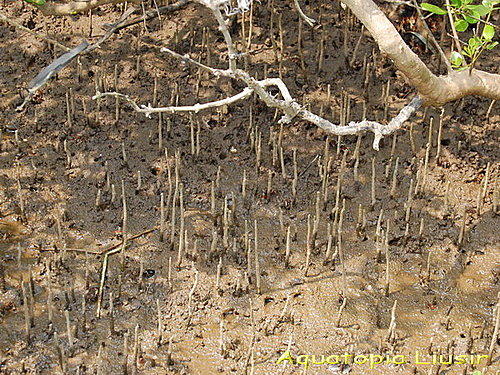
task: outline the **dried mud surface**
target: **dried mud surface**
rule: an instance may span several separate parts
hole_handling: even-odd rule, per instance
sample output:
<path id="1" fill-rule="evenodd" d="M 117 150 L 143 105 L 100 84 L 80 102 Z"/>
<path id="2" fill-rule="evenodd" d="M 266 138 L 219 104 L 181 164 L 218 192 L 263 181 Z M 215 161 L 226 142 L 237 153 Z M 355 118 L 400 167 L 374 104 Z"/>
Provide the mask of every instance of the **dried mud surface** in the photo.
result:
<path id="1" fill-rule="evenodd" d="M 238 83 L 215 79 L 158 51 L 162 44 L 214 66 L 225 67 L 224 42 L 206 8 L 190 5 L 179 12 L 122 30 L 91 55 L 82 56 L 52 80 L 22 114 L 14 112 L 21 88 L 52 60 L 54 51 L 44 41 L 0 23 L 1 138 L 0 145 L 0 233 L 0 373 L 143 374 L 468 374 L 477 369 L 491 375 L 500 371 L 498 342 L 490 364 L 416 364 L 414 357 L 418 350 L 428 361 L 432 354 L 489 354 L 500 278 L 499 216 L 493 212 L 494 191 L 499 182 L 499 104 L 485 117 L 491 101 L 471 97 L 443 108 L 440 157 L 436 159 L 440 110 L 418 111 L 403 131 L 384 139 L 379 153 L 371 149 L 372 134 L 360 137 L 359 161 L 355 177 L 356 137 L 333 138 L 311 125 L 296 120 L 280 130 L 275 112 L 255 99 L 204 113 L 146 118 L 122 102 L 117 122 L 115 99 L 92 101 L 96 86 L 113 91 L 115 66 L 118 90 L 145 104 L 153 101 L 154 80 L 157 76 L 157 103 L 188 105 L 233 95 L 242 89 Z M 255 3 L 250 53 L 240 60 L 254 75 L 276 77 L 280 71 L 272 43 L 280 43 L 278 23 L 283 25 L 282 75 L 294 97 L 337 123 L 344 91 L 350 95 L 350 119 L 361 120 L 365 101 L 367 118 L 383 120 L 385 103 L 382 93 L 389 79 L 388 118 L 394 115 L 413 95 L 393 66 L 380 54 L 366 33 L 351 66 L 345 62 L 343 34 L 350 60 L 361 30 L 357 22 L 344 29 L 348 18 L 337 3 L 314 2 L 304 6 L 306 13 L 321 20 L 323 29 L 304 26 L 302 53 L 297 47 L 298 16 L 290 3 L 274 2 L 274 42 L 269 36 L 270 6 Z M 115 22 L 121 8 L 105 7 L 89 15 L 45 19 L 20 1 L 3 4 L 2 11 L 35 31 L 46 33 L 70 47 L 84 39 L 95 40 L 102 34 L 100 24 Z M 276 362 L 288 347 L 293 355 L 406 355 L 406 363 L 360 364 L 318 364 L 308 367 Z M 99 318 L 97 314 L 104 251 L 123 242 L 123 184 L 127 209 L 127 245 L 124 251 L 109 255 Z M 329 228 L 338 218 L 344 201 L 340 248 L 333 262 L 325 262 Z M 499 56 L 492 53 L 484 58 L 482 68 L 498 72 Z M 160 194 L 166 200 L 164 241 L 160 241 Z M 232 26 L 233 33 L 249 35 L 248 17 L 242 28 L 241 17 Z M 179 263 L 180 214 L 184 217 L 185 246 Z M 306 272 L 308 220 L 318 234 L 310 236 L 310 264 Z M 363 58 L 372 64 L 369 87 L 364 87 Z M 419 185 L 406 222 L 408 190 Z M 183 192 L 183 211 L 175 191 L 176 169 Z M 343 156 L 346 162 L 336 211 L 336 194 Z M 297 163 L 297 194 L 293 198 L 294 151 Z M 391 197 L 392 174 L 397 159 L 396 193 Z M 318 72 L 320 44 L 325 43 L 323 69 Z M 65 94 L 73 98 L 72 111 L 68 120 Z M 285 267 L 287 227 L 289 231 L 290 259 Z M 395 329 L 389 338 L 392 306 L 395 306 Z M 372 206 L 372 159 L 375 172 L 375 201 Z M 261 293 L 257 293 L 255 258 L 258 262 Z M 338 233 L 331 235 L 331 250 L 338 249 Z M 382 210 L 381 231 L 377 245 L 376 225 Z M 423 166 L 430 132 L 431 140 L 427 167 Z M 365 212 L 365 225 L 359 224 L 359 207 Z M 215 187 L 215 210 L 211 206 L 212 183 Z M 241 190 L 244 173 L 247 180 L 245 198 Z M 435 66 L 432 55 L 421 55 Z M 489 164 L 489 183 L 483 189 Z M 258 166 L 256 144 L 261 144 Z"/>

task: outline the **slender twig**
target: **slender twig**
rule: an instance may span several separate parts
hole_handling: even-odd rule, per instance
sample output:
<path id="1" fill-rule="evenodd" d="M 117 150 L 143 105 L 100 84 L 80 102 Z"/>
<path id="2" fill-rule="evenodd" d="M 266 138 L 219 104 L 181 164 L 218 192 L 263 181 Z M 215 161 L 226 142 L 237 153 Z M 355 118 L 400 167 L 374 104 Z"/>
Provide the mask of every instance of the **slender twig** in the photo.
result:
<path id="1" fill-rule="evenodd" d="M 421 10 L 416 1 L 417 0 L 412 0 L 413 3 L 421 20 L 428 37 L 437 50 L 442 61 L 446 66 L 447 70 L 448 73 L 452 72 L 452 68 L 450 63 L 441 47 L 436 40 L 432 32 L 429 28 L 425 20 Z"/>
<path id="2" fill-rule="evenodd" d="M 415 5 L 410 1 L 406 1 L 388 0 L 382 0 L 382 2 L 385 2 L 391 4 L 400 5 L 404 5 L 406 6 L 415 8 Z"/>
<path id="3" fill-rule="evenodd" d="M 104 35 L 97 41 L 85 49 L 84 54 L 85 54 L 89 53 L 95 49 L 100 48 L 100 45 L 105 41 L 111 37 L 115 31 L 117 31 L 120 24 L 128 18 L 135 10 L 135 8 L 131 7 L 126 10 L 116 22 L 110 26 Z"/>
<path id="4" fill-rule="evenodd" d="M 221 75 L 228 75 L 231 73 L 228 71 L 224 71 L 220 69 L 213 68 L 203 64 L 198 61 L 195 60 L 190 57 L 189 54 L 181 55 L 176 52 L 165 47 L 161 47 L 163 48 L 160 48 L 160 52 L 166 52 L 179 59 L 186 63 L 187 62 L 200 68 L 218 77 Z M 150 45 L 152 47 L 156 47 L 158 46 Z"/>
<path id="5" fill-rule="evenodd" d="M 87 249 L 79 248 L 56 248 L 58 247 L 50 248 L 41 248 L 33 247 L 28 249 L 28 250 L 44 252 L 52 251 L 57 252 L 69 251 L 80 252 L 86 253 L 99 255 L 101 252 L 98 250 Z"/>
<path id="6" fill-rule="evenodd" d="M 64 251 L 69 251 L 82 252 L 99 255 L 103 255 L 111 251 L 116 249 L 122 245 L 122 240 L 121 242 L 111 245 L 110 245 L 103 249 L 94 249 L 72 248 L 56 248 L 58 247 L 50 248 L 41 248 L 33 247 L 28 249 L 35 251 L 45 251 L 43 252 L 53 251 L 57 252 Z M 127 238 L 127 241 L 131 241 L 150 233 L 160 228 L 157 226 L 152 228 L 151 228 L 131 236 Z"/>
<path id="7" fill-rule="evenodd" d="M 458 36 L 455 26 L 449 0 L 446 0 L 446 7 L 453 35 L 453 38 L 455 42 L 455 45 L 459 53 L 462 54 L 462 50 Z"/>
<path id="8" fill-rule="evenodd" d="M 317 22 L 316 20 L 305 15 L 301 8 L 299 3 L 298 0 L 294 0 L 294 4 L 296 9 L 299 14 L 300 17 L 311 27 L 313 27 Z"/>
<path id="9" fill-rule="evenodd" d="M 85 41 L 73 49 L 70 49 L 62 45 L 59 45 L 63 48 L 68 51 L 56 59 L 46 67 L 33 79 L 29 83 L 27 87 L 28 94 L 25 98 L 22 104 L 16 107 L 16 111 L 22 111 L 33 96 L 48 80 L 54 76 L 73 61 L 77 56 L 89 53 L 95 49 L 100 48 L 100 45 L 110 38 L 116 30 L 117 25 L 128 18 L 133 13 L 135 9 L 131 6 L 108 31 L 96 42 L 90 45 Z"/>
<path id="10" fill-rule="evenodd" d="M 132 106 L 134 110 L 140 113 L 145 113 L 148 119 L 152 113 L 164 112 L 168 113 L 183 112 L 192 112 L 196 113 L 202 110 L 219 107 L 233 103 L 242 99 L 246 99 L 252 94 L 253 90 L 249 88 L 245 88 L 241 93 L 228 98 L 203 104 L 197 103 L 191 106 L 180 106 L 178 107 L 174 106 L 153 108 L 149 105 L 142 105 L 140 106 L 126 95 L 116 92 L 98 93 L 92 98 L 95 100 L 107 96 L 113 96 L 124 100 Z"/>
<path id="11" fill-rule="evenodd" d="M 127 237 L 127 241 L 131 241 L 150 233 L 160 228 L 157 226 L 152 228 L 151 228 L 136 234 L 129 237 Z M 114 250 L 118 249 L 118 251 L 122 249 L 119 247 L 123 244 L 120 241 L 119 243 L 112 245 L 109 246 L 104 249 L 100 250 L 97 254 L 102 255 L 110 252 Z"/>
<path id="12" fill-rule="evenodd" d="M 220 10 L 220 5 L 215 1 L 207 1 L 199 0 L 211 9 L 219 25 L 219 29 L 223 35 L 225 40 L 228 52 L 229 62 L 229 69 L 232 71 L 236 70 L 236 64 L 237 54 L 233 43 L 232 38 L 228 29 L 225 21 Z"/>
<path id="13" fill-rule="evenodd" d="M 486 25 L 489 25 L 497 29 L 497 30 L 500 29 L 500 26 L 496 25 L 491 22 L 487 20 L 484 20 L 480 18 L 474 16 L 470 14 L 467 14 L 467 17 L 469 17 L 473 19 L 479 21 L 477 22 L 482 23 Z M 490 16 L 493 13 L 489 13 Z"/>
<path id="14" fill-rule="evenodd" d="M 70 48 L 67 47 L 55 40 L 49 37 L 41 35 L 41 34 L 34 31 L 9 18 L 3 14 L 0 13 L 0 19 L 1 19 L 19 29 L 47 42 L 56 46 L 65 51 L 70 51 Z"/>

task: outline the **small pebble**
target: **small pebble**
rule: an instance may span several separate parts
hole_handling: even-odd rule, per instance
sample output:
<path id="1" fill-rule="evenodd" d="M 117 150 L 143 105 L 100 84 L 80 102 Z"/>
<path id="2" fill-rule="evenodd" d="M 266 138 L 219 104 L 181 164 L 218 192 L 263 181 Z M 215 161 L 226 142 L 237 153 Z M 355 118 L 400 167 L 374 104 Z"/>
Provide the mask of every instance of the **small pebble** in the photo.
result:
<path id="1" fill-rule="evenodd" d="M 151 269 L 148 269 L 144 271 L 142 275 L 145 278 L 150 278 L 154 276 L 155 274 L 155 270 Z"/>

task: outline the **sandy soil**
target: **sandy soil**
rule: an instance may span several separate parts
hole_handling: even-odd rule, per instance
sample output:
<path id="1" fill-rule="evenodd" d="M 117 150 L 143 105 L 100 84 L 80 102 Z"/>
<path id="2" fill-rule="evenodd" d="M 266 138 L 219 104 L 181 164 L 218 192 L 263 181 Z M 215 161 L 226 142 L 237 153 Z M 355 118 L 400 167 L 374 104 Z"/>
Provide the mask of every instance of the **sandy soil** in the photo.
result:
<path id="1" fill-rule="evenodd" d="M 96 88 L 125 92 L 140 103 L 191 105 L 236 94 L 241 84 L 215 79 L 158 51 L 162 44 L 214 66 L 226 65 L 223 40 L 210 14 L 203 7 L 190 5 L 177 13 L 121 30 L 94 53 L 80 57 L 48 84 L 23 113 L 15 113 L 23 87 L 61 51 L 4 23 L 0 24 L 1 96 L 0 189 L 0 373 L 81 374 L 472 374 L 475 369 L 490 375 L 500 372 L 500 350 L 493 334 L 500 279 L 499 212 L 493 209 L 494 196 L 499 194 L 499 115 L 497 103 L 487 120 L 488 99 L 468 98 L 439 109 L 418 112 L 401 132 L 384 139 L 380 152 L 371 149 L 372 134 L 359 136 L 359 158 L 355 157 L 358 137 L 331 137 L 309 124 L 297 121 L 280 129 L 277 114 L 254 98 L 225 108 L 196 114 L 146 118 L 120 102 L 117 117 L 115 99 L 92 101 Z M 390 118 L 415 95 L 380 52 L 366 33 L 354 59 L 352 54 L 362 28 L 335 3 L 309 2 L 303 8 L 308 15 L 321 20 L 322 28 L 303 26 L 301 50 L 297 43 L 298 16 L 290 2 L 255 3 L 250 52 L 238 62 L 258 77 L 282 75 L 293 96 L 327 118 L 339 121 L 342 105 L 349 97 L 350 119 L 360 120 L 364 109 L 369 119 Z M 20 1 L 2 5 L 2 11 L 31 29 L 73 47 L 85 39 L 94 41 L 103 33 L 99 25 L 116 21 L 122 7 L 107 7 L 88 15 L 46 19 Z M 499 53 L 488 52 L 480 68 L 498 72 Z M 249 14 L 232 25 L 234 34 L 249 36 Z M 413 45 L 436 70 L 436 59 L 412 41 Z M 164 198 L 164 236 L 160 235 L 161 193 Z M 484 357 L 477 365 L 478 355 L 487 355 L 493 342 L 494 351 L 489 365 Z M 280 44 L 279 21 L 283 30 L 283 54 L 272 46 Z M 369 86 L 365 86 L 364 58 L 369 64 Z M 321 43 L 325 45 L 322 69 L 318 70 Z M 101 297 L 99 293 L 105 261 L 107 265 Z M 292 195 L 295 167 L 297 171 L 296 196 Z M 123 224 L 124 210 L 127 216 L 125 249 Z M 269 34 L 272 7 L 274 35 Z M 458 363 L 445 365 L 451 354 Z M 386 101 L 382 92 L 391 81 Z M 310 365 L 290 364 L 291 358 Z M 395 21 L 402 23 L 397 12 L 392 12 Z M 391 195 L 396 162 L 395 191 Z M 157 78 L 156 100 L 152 92 Z M 238 50 L 246 48 L 239 38 Z"/>

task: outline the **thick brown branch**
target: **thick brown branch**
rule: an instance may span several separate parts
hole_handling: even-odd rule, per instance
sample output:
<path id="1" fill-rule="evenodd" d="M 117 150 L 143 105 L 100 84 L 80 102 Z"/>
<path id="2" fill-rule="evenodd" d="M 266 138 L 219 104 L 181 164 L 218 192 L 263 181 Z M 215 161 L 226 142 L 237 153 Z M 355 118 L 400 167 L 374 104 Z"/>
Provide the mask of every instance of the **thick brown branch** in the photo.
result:
<path id="1" fill-rule="evenodd" d="M 416 87 L 420 95 L 427 105 L 440 106 L 468 95 L 479 95 L 500 101 L 500 75 L 478 70 L 457 72 L 453 72 L 445 76 L 435 76 L 422 61 L 409 47 L 404 41 L 394 26 L 372 0 L 342 0 L 370 32 L 382 52 L 392 59 L 396 66 L 408 79 L 412 85 Z"/>
<path id="2" fill-rule="evenodd" d="M 128 0 L 83 0 L 81 1 L 75 1 L 68 3 L 63 4 L 59 3 L 51 3 L 47 2 L 42 5 L 34 5 L 45 15 L 52 15 L 56 16 L 69 15 L 87 11 L 103 5 L 110 4 L 115 4 L 124 2 Z"/>

